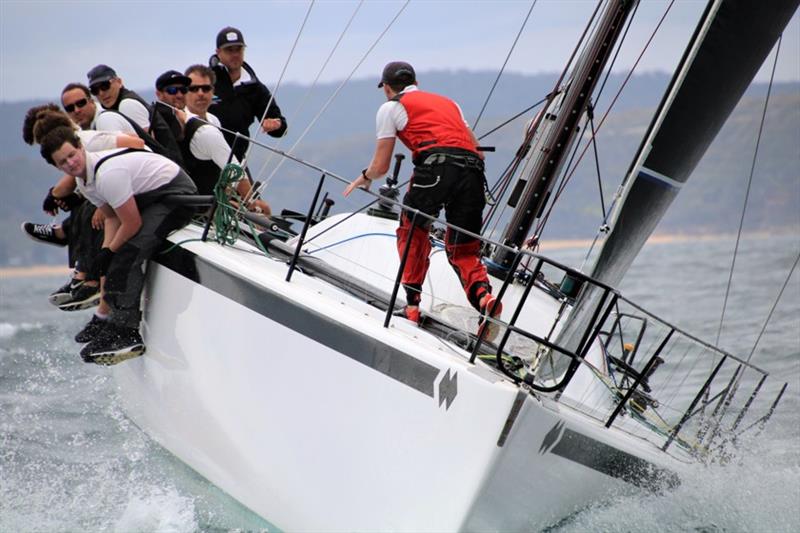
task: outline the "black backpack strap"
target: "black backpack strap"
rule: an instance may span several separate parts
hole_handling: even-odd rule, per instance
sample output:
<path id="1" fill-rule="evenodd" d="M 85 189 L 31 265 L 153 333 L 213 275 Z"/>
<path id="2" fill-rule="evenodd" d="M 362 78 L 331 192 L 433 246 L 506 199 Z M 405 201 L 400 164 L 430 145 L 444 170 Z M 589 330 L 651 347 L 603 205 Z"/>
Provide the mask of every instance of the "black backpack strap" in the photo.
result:
<path id="1" fill-rule="evenodd" d="M 146 150 L 139 149 L 133 148 L 127 148 L 120 151 L 103 157 L 95 164 L 94 169 L 95 178 L 101 165 L 106 161 L 112 158 L 130 153 L 137 152 L 146 152 Z"/>

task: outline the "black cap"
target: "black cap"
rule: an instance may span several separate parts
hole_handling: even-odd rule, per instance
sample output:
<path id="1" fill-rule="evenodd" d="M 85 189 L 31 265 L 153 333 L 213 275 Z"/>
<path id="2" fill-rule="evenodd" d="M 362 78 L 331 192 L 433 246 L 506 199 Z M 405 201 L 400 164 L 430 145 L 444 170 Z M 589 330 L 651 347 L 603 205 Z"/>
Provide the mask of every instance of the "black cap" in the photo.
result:
<path id="1" fill-rule="evenodd" d="M 188 87 L 191 83 L 191 79 L 179 72 L 174 70 L 169 70 L 158 77 L 155 83 L 156 89 L 160 91 L 166 87 L 172 85 L 182 85 Z"/>
<path id="2" fill-rule="evenodd" d="M 389 63 L 384 67 L 381 80 L 377 87 L 383 87 L 384 84 L 394 85 L 405 84 L 406 86 L 413 84 L 416 80 L 415 72 L 412 66 L 408 63 L 399 61 Z"/>
<path id="3" fill-rule="evenodd" d="M 88 83 L 89 87 L 101 82 L 109 81 L 117 77 L 116 72 L 111 67 L 101 64 L 94 67 L 87 73 Z"/>
<path id="4" fill-rule="evenodd" d="M 246 46 L 241 31 L 232 27 L 225 27 L 217 34 L 216 41 L 216 48 L 225 48 L 231 46 Z"/>

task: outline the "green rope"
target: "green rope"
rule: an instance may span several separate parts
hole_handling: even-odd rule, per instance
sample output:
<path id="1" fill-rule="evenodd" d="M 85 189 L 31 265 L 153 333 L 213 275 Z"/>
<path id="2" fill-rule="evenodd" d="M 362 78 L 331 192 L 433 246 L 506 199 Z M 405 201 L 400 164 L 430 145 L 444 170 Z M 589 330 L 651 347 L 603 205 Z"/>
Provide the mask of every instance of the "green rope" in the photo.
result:
<path id="1" fill-rule="evenodd" d="M 222 170 L 219 178 L 214 188 L 213 193 L 217 207 L 214 214 L 215 240 L 222 245 L 233 245 L 239 237 L 240 230 L 237 220 L 237 208 L 230 204 L 231 199 L 236 200 L 238 205 L 243 208 L 242 200 L 235 189 L 234 184 L 243 177 L 245 171 L 237 164 L 227 164 Z"/>
<path id="2" fill-rule="evenodd" d="M 241 235 L 241 229 L 239 225 L 239 219 L 240 210 L 246 209 L 244 200 L 238 193 L 235 187 L 236 183 L 245 177 L 243 167 L 229 162 L 222 170 L 219 178 L 214 188 L 213 194 L 217 205 L 214 215 L 215 241 L 222 245 L 233 245 Z M 258 248 L 266 255 L 267 251 L 257 237 L 258 232 L 249 220 L 243 219 L 249 228 L 251 233 L 255 238 L 253 239 Z M 231 204 L 231 200 L 236 202 L 238 208 Z"/>

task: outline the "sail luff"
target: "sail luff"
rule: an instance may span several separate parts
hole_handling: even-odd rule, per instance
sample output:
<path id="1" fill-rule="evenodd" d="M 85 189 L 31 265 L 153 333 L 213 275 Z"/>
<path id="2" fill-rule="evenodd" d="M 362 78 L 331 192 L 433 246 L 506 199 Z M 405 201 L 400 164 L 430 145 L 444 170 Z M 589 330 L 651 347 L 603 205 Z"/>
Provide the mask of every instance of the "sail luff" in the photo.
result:
<path id="1" fill-rule="evenodd" d="M 799 0 L 777 0 L 773 2 L 757 2 L 753 0 L 716 0 L 707 7 L 704 18 L 686 52 L 628 174 L 621 196 L 610 222 L 611 230 L 599 252 L 590 275 L 610 285 L 617 285 L 656 226 L 685 183 L 758 71 L 797 7 Z"/>

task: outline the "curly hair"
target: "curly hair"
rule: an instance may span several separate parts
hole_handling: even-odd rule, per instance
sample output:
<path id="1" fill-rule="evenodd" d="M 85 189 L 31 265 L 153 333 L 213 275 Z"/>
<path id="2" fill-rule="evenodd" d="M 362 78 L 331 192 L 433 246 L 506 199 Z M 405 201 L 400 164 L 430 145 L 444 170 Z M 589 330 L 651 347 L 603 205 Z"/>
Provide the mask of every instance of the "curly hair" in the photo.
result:
<path id="1" fill-rule="evenodd" d="M 55 162 L 52 158 L 52 154 L 58 150 L 66 143 L 70 143 L 73 147 L 78 148 L 82 146 L 74 128 L 61 126 L 49 131 L 40 142 L 41 145 L 40 152 L 43 158 L 50 164 L 56 166 Z"/>
<path id="2" fill-rule="evenodd" d="M 46 111 L 39 114 L 33 129 L 33 133 L 34 141 L 39 141 L 42 139 L 52 130 L 59 127 L 68 127 L 74 129 L 76 129 L 73 121 L 64 113 L 60 111 Z"/>
<path id="3" fill-rule="evenodd" d="M 22 132 L 24 142 L 29 145 L 33 145 L 35 141 L 34 128 L 40 114 L 47 112 L 60 112 L 60 107 L 53 103 L 48 103 L 46 104 L 32 107 L 27 112 L 24 119 Z"/>

